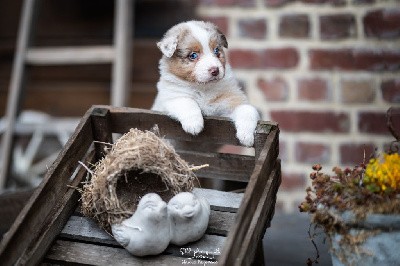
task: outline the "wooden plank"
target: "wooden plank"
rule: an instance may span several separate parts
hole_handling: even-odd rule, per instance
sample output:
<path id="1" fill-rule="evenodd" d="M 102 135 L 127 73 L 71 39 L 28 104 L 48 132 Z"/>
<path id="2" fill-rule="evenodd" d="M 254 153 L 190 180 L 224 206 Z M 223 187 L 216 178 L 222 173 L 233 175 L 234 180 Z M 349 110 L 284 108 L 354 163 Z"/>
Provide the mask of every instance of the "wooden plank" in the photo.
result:
<path id="1" fill-rule="evenodd" d="M 206 232 L 206 234 L 212 234 L 224 236 L 227 236 L 230 230 L 234 224 L 235 222 L 236 217 L 236 213 L 226 212 L 211 210 L 209 223 Z"/>
<path id="2" fill-rule="evenodd" d="M 113 144 L 112 136 L 112 132 L 110 128 L 110 114 L 108 109 L 100 108 L 94 108 L 91 116 L 92 122 L 93 135 L 96 142 L 94 143 L 96 154 L 97 161 L 105 156 L 108 152 L 108 150 L 112 147 L 108 144 Z"/>
<path id="3" fill-rule="evenodd" d="M 70 241 L 90 243 L 98 245 L 106 245 L 114 247 L 121 247 L 110 234 L 98 227 L 98 226 L 93 220 L 86 217 L 72 216 L 71 217 L 58 237 L 63 240 Z M 201 240 L 185 245 L 181 247 L 173 245 L 168 246 L 168 247 L 164 254 L 171 254 L 184 257 L 193 257 L 197 254 L 202 254 L 211 253 L 217 250 L 221 251 L 225 240 L 225 236 L 207 234 L 207 231 Z M 215 229 L 210 229 L 216 231 L 221 230 L 226 234 L 229 229 L 222 226 L 229 227 L 233 224 L 233 219 L 221 222 L 222 227 Z M 209 221 L 211 225 L 216 224 L 217 220 L 212 218 L 214 222 Z"/>
<path id="4" fill-rule="evenodd" d="M 227 238 L 226 244 L 220 258 L 219 262 L 225 265 L 242 265 L 242 258 L 237 257 L 240 251 L 241 244 L 244 240 L 249 227 L 260 200 L 263 192 L 274 166 L 278 155 L 279 141 L 279 131 L 277 127 L 273 127 L 257 160 L 254 171 L 247 186 L 244 196 L 237 215 L 236 222 Z"/>
<path id="5" fill-rule="evenodd" d="M 227 118 L 217 117 L 208 117 L 204 118 L 204 130 L 196 136 L 193 136 L 183 131 L 179 122 L 172 119 L 161 113 L 148 110 L 129 108 L 118 108 L 103 106 L 96 106 L 99 108 L 110 108 L 112 124 L 112 127 L 115 133 L 124 133 L 128 132 L 130 128 L 134 127 L 144 130 L 150 130 L 155 124 L 159 127 L 161 136 L 178 140 L 200 142 L 211 142 L 217 144 L 231 144 L 241 146 L 236 137 L 236 131 L 233 122 Z"/>
<path id="6" fill-rule="evenodd" d="M 196 176 L 201 177 L 235 181 L 248 182 L 250 176 L 254 168 L 254 156 L 250 156 L 242 155 L 219 153 L 207 152 L 202 152 L 182 151 L 178 150 L 177 153 L 186 161 L 190 164 L 197 165 L 209 164 L 209 166 L 199 170 L 195 171 Z"/>
<path id="7" fill-rule="evenodd" d="M 81 160 L 91 144 L 93 140 L 91 125 L 89 118 L 92 110 L 89 110 L 82 119 L 74 133 L 70 138 L 64 148 L 60 153 L 56 160 L 50 167 L 42 182 L 32 195 L 30 199 L 19 215 L 7 234 L 5 234 L 0 245 L 0 261 L 6 265 L 14 264 L 27 250 L 34 240 L 38 238 L 40 233 L 40 228 L 46 226 L 45 222 L 48 217 L 53 215 L 52 210 L 62 199 L 68 189 L 65 185 L 69 183 L 69 179 L 75 170 L 79 160 Z"/>
<path id="8" fill-rule="evenodd" d="M 236 212 L 241 204 L 243 197 L 243 193 L 238 193 L 226 192 L 215 190 L 210 189 L 194 188 L 193 193 L 198 196 L 206 198 L 209 202 L 212 210 L 222 211 L 227 212 Z"/>
<path id="9" fill-rule="evenodd" d="M 241 246 L 241 249 L 237 257 L 238 262 L 242 265 L 248 265 L 252 264 L 256 252 L 258 247 L 262 242 L 262 238 L 265 233 L 265 225 L 268 224 L 269 225 L 272 218 L 275 207 L 276 198 L 276 194 L 281 181 L 280 164 L 281 163 L 277 162 L 276 168 L 273 170 L 261 197 L 259 203 L 255 212 L 252 218 L 250 225 L 243 242 Z"/>
<path id="10" fill-rule="evenodd" d="M 25 56 L 25 59 L 28 64 L 35 65 L 43 66 L 48 65 L 61 65 L 76 64 L 113 63 L 115 56 L 115 52 L 114 47 L 110 46 L 87 46 L 83 47 L 61 47 L 29 48 Z"/>
<path id="11" fill-rule="evenodd" d="M 76 189 L 76 187 L 80 187 L 87 173 L 86 168 L 79 166 L 75 177 L 69 185 L 70 186 L 61 200 L 57 202 L 52 211 L 45 221 L 42 227 L 38 229 L 38 233 L 37 238 L 33 239 L 26 251 L 18 260 L 15 264 L 22 265 L 35 265 L 40 262 L 50 246 L 76 208 L 81 194 Z M 83 164 L 90 165 L 95 162 L 95 154 L 93 149 L 83 161 Z"/>
<path id="12" fill-rule="evenodd" d="M 70 217 L 68 221 L 65 225 L 60 234 L 59 237 L 68 239 L 73 240 L 97 243 L 101 244 L 114 245 L 118 245 L 114 238 L 104 230 L 97 225 L 94 220 L 87 217 L 77 216 L 74 215 Z M 235 219 L 235 213 L 223 212 L 215 211 L 211 211 L 209 224 L 207 229 L 206 234 L 213 235 L 227 236 L 230 228 L 234 223 Z"/>
<path id="13" fill-rule="evenodd" d="M 255 151 L 255 157 L 257 160 L 262 150 L 272 128 L 277 126 L 276 122 L 271 122 L 259 121 L 256 128 L 254 143 Z"/>
<path id="14" fill-rule="evenodd" d="M 58 264 L 73 263 L 81 265 L 137 265 L 147 266 L 160 265 L 181 265 L 185 258 L 166 255 L 150 256 L 142 258 L 134 257 L 124 249 L 120 248 L 75 242 L 57 240 L 48 252 L 44 262 L 54 263 Z"/>

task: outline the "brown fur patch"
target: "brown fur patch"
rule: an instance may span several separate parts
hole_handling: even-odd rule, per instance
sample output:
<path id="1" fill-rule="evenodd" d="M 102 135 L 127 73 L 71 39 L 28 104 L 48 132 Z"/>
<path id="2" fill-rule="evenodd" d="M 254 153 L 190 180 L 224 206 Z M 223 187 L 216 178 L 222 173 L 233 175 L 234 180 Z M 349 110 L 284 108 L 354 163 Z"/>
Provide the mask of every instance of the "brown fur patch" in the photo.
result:
<path id="1" fill-rule="evenodd" d="M 189 30 L 185 29 L 181 33 L 178 39 L 179 39 L 177 48 L 174 54 L 168 62 L 170 72 L 180 78 L 187 81 L 192 82 L 196 81 L 195 77 L 194 72 L 195 65 L 197 60 L 190 60 L 188 57 L 191 52 L 195 52 L 199 53 L 199 57 L 202 52 L 202 47 L 200 43 L 191 35 Z"/>
<path id="2" fill-rule="evenodd" d="M 223 92 L 222 92 L 219 94 L 214 98 L 209 101 L 209 104 L 213 105 L 214 104 L 219 104 L 224 103 L 224 102 L 228 104 L 229 108 L 232 110 L 234 109 L 245 102 L 245 96 L 241 94 L 234 93 L 227 91 Z"/>
<path id="3" fill-rule="evenodd" d="M 221 63 L 225 69 L 226 61 L 225 53 L 221 45 L 216 38 L 211 38 L 209 42 L 209 46 L 211 50 L 211 51 L 215 51 L 213 50 L 218 47 L 220 52 L 218 56 L 217 56 Z"/>

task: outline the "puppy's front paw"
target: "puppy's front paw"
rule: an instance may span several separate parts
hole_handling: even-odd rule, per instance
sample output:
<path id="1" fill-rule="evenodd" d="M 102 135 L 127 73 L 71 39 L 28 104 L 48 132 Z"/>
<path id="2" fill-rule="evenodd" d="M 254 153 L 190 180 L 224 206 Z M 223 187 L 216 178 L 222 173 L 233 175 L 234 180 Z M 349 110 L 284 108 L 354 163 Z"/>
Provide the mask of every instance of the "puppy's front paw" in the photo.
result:
<path id="1" fill-rule="evenodd" d="M 254 142 L 254 130 L 240 129 L 238 129 L 236 135 L 236 136 L 242 145 L 249 147 L 253 146 Z"/>
<path id="2" fill-rule="evenodd" d="M 254 132 L 257 126 L 257 122 L 259 119 L 259 115 L 256 109 L 252 105 L 244 104 L 237 107 L 232 113 L 231 117 L 235 123 L 236 128 L 237 132 L 236 135 L 240 142 L 242 144 L 249 147 L 254 145 Z"/>
<path id="3" fill-rule="evenodd" d="M 182 120 L 181 122 L 183 130 L 188 133 L 194 135 L 196 135 L 202 131 L 204 126 L 204 121 L 202 116 L 192 116 L 192 117 Z"/>

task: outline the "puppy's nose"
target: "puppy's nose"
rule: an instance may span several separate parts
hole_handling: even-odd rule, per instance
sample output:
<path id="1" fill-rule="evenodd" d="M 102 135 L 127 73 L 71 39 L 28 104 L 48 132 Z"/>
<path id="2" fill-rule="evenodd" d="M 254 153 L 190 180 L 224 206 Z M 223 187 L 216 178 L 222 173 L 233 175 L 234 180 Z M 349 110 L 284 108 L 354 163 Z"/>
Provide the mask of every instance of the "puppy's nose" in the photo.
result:
<path id="1" fill-rule="evenodd" d="M 217 67 L 212 67 L 209 69 L 209 73 L 213 76 L 218 76 L 219 74 L 219 68 Z"/>

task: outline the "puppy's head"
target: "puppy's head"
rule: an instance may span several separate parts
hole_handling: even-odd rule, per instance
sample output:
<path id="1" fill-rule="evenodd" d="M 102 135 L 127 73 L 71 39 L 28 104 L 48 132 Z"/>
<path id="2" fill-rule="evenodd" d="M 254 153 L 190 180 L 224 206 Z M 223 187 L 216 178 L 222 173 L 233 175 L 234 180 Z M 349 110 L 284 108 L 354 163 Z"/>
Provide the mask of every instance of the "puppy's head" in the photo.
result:
<path id="1" fill-rule="evenodd" d="M 214 24 L 208 22 L 196 21 L 190 21 L 181 23 L 171 28 L 157 44 L 164 56 L 169 72 L 178 77 L 189 82 L 200 83 L 206 83 L 219 80 L 223 78 L 225 74 L 225 66 L 226 62 L 224 48 L 228 48 L 228 44 L 225 37 Z"/>

